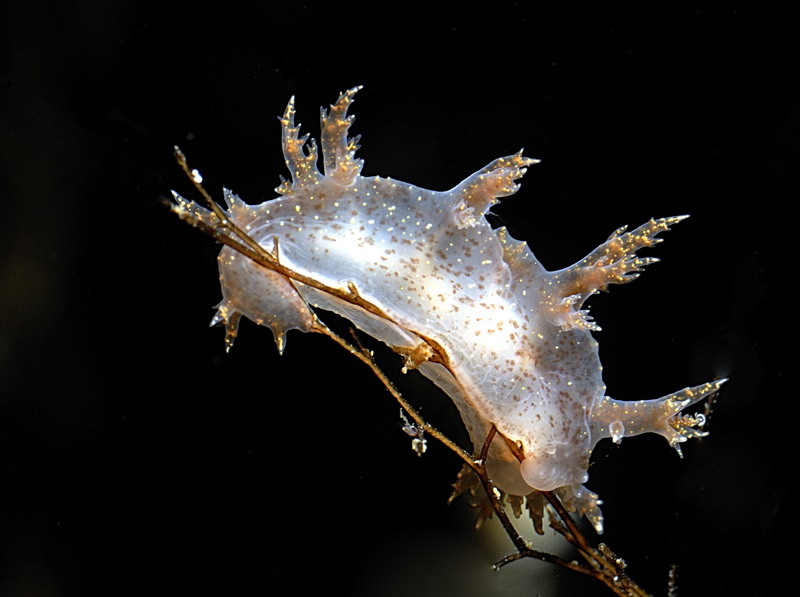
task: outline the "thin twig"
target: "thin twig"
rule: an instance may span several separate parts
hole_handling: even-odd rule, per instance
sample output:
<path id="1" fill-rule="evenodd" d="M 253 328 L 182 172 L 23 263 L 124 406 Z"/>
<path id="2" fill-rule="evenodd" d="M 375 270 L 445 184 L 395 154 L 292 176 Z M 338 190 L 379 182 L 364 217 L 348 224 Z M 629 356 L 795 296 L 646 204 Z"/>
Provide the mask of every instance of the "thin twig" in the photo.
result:
<path id="1" fill-rule="evenodd" d="M 504 508 L 501 493 L 496 489 L 487 472 L 486 462 L 491 445 L 498 434 L 496 427 L 492 426 L 476 458 L 426 421 L 404 397 L 374 360 L 372 352 L 362 347 L 356 335 L 357 347 L 335 333 L 314 315 L 311 331 L 326 335 L 365 364 L 393 396 L 403 410 L 424 432 L 438 440 L 460 458 L 478 476 L 493 510 L 516 550 L 495 564 L 497 569 L 517 560 L 529 557 L 556 564 L 570 570 L 596 578 L 618 595 L 640 597 L 648 595 L 624 574 L 619 560 L 613 561 L 609 559 L 610 550 L 596 549 L 591 546 L 554 492 L 542 492 L 561 522 L 551 521 L 551 526 L 576 548 L 589 567 L 561 557 L 534 549 L 514 527 Z M 300 283 L 334 296 L 400 326 L 374 305 L 361 296 L 354 284 L 350 284 L 347 290 L 326 286 L 315 279 L 288 268 L 279 262 L 277 241 L 274 254 L 269 252 L 236 225 L 222 208 L 212 198 L 204 188 L 198 176 L 190 169 L 183 153 L 175 146 L 175 159 L 207 203 L 217 222 L 213 226 L 193 214 L 182 213 L 181 217 L 222 243 L 232 248 L 258 264 L 282 275 L 293 283 Z M 413 330 L 405 330 L 417 337 L 431 349 L 429 360 L 440 363 L 450 370 L 447 354 L 439 344 Z M 513 454 L 521 461 L 524 457 L 520 447 L 503 435 L 499 434 Z"/>
<path id="2" fill-rule="evenodd" d="M 275 255 L 271 254 L 234 223 L 228 215 L 203 187 L 202 183 L 194 174 L 181 150 L 175 145 L 174 153 L 178 163 L 205 200 L 218 222 L 217 226 L 211 226 L 190 215 L 182 215 L 183 218 L 220 242 L 229 246 L 263 267 L 270 269 L 292 280 L 344 300 L 386 320 L 391 320 L 393 324 L 415 337 L 419 337 L 430 349 L 429 361 L 441 363 L 450 370 L 448 354 L 437 342 L 416 331 L 409 330 L 393 320 L 375 305 L 363 298 L 351 282 L 346 290 L 325 285 L 314 278 L 293 270 L 280 263 L 277 257 L 277 247 Z"/>
<path id="3" fill-rule="evenodd" d="M 334 332 L 319 320 L 315 320 L 312 330 L 326 335 L 368 366 L 404 410 L 424 432 L 434 437 L 455 453 L 468 465 L 474 470 L 476 466 L 473 457 L 440 431 L 428 423 L 404 397 L 382 370 L 377 366 L 371 354 L 354 346 Z"/>
<path id="4" fill-rule="evenodd" d="M 235 224 L 230 219 L 221 207 L 217 204 L 206 190 L 196 172 L 191 170 L 185 156 L 177 145 L 173 147 L 176 160 L 195 187 L 202 196 L 209 207 L 217 218 L 220 225 L 227 229 L 242 241 L 255 253 L 270 261 L 278 262 L 259 244 Z"/>
<path id="5" fill-rule="evenodd" d="M 492 442 L 497 432 L 496 425 L 492 424 L 491 428 L 485 440 L 482 448 L 479 454 L 478 458 L 481 462 L 485 462 Z"/>

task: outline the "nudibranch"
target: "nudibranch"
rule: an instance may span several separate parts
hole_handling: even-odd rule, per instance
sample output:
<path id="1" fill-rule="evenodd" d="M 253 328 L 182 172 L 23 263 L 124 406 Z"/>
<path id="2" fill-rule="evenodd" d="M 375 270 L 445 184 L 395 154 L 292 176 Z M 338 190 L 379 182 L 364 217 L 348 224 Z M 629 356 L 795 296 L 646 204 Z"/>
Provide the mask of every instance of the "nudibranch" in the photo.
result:
<path id="1" fill-rule="evenodd" d="M 448 191 L 436 192 L 387 178 L 361 176 L 363 161 L 355 157 L 359 139 L 347 137 L 354 118 L 346 114 L 359 87 L 345 92 L 321 117 L 322 173 L 315 141 L 300 137 L 292 98 L 281 119 L 283 152 L 291 177 L 275 190 L 281 197 L 250 206 L 226 189 L 223 194 L 228 208 L 224 215 L 287 268 L 321 284 L 314 287 L 262 266 L 226 245 L 218 259 L 223 298 L 211 323 L 226 326 L 226 345 L 231 348 L 241 315 L 272 330 L 279 351 L 283 351 L 288 330 L 310 331 L 315 318 L 312 306 L 335 312 L 406 357 L 406 368 L 416 368 L 453 399 L 477 451 L 494 426 L 506 441 L 493 441 L 485 462 L 494 484 L 519 513 L 522 498 L 535 501 L 542 491 L 555 491 L 569 510 L 583 513 L 599 533 L 603 530 L 598 496 L 585 488 L 590 455 L 597 442 L 651 432 L 662 435 L 680 452 L 680 442 L 703 435 L 703 416 L 682 414 L 685 408 L 716 392 L 725 380 L 712 381 L 652 400 L 618 401 L 606 395 L 594 332 L 600 329 L 582 306 L 589 296 L 612 285 L 630 282 L 655 258 L 637 256 L 637 250 L 659 243 L 658 235 L 687 216 L 652 219 L 632 231 L 621 228 L 578 263 L 557 271 L 546 271 L 524 242 L 512 239 L 504 228 L 492 229 L 484 216 L 495 202 L 516 192 L 528 166 L 538 162 L 519 153 L 495 160 Z M 188 220 L 214 227 L 216 215 L 174 193 L 175 211 Z M 458 491 L 469 487 L 463 477 L 456 485 Z M 319 285 L 340 291 L 326 293 Z"/>

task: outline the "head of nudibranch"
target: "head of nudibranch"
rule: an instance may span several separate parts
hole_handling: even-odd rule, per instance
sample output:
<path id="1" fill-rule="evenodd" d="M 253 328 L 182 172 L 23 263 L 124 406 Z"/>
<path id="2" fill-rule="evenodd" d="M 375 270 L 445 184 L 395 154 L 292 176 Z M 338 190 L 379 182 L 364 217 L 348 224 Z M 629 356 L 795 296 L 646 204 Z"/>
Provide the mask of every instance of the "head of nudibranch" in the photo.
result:
<path id="1" fill-rule="evenodd" d="M 724 379 L 689 388 L 653 400 L 619 401 L 606 395 L 597 343 L 592 334 L 600 329 L 583 306 L 587 298 L 610 285 L 630 282 L 655 258 L 637 256 L 637 250 L 657 244 L 657 235 L 687 216 L 654 219 L 633 230 L 618 229 L 609 239 L 579 262 L 560 271 L 545 271 L 524 243 L 510 239 L 502 229 L 498 232 L 505 262 L 511 272 L 511 291 L 520 327 L 529 332 L 518 340 L 514 368 L 496 365 L 490 388 L 497 395 L 486 418 L 516 449 L 492 445 L 486 467 L 496 486 L 510 496 L 524 496 L 536 491 L 556 491 L 571 508 L 585 513 L 599 532 L 603 529 L 597 496 L 585 489 L 591 453 L 598 442 L 607 437 L 618 444 L 623 438 L 650 432 L 662 435 L 680 453 L 680 444 L 690 438 L 705 436 L 703 415 L 685 416 L 682 411 L 718 391 Z M 487 429 L 474 420 L 468 424 L 474 445 L 481 445 Z M 494 360 L 503 364 L 503 357 Z"/>
<path id="2" fill-rule="evenodd" d="M 705 418 L 703 414 L 691 415 L 682 414 L 682 410 L 715 393 L 726 380 L 725 379 L 682 390 L 653 400 L 620 401 L 604 395 L 581 413 L 577 408 L 571 415 L 565 410 L 560 411 L 562 418 L 557 420 L 555 425 L 544 431 L 537 430 L 536 425 L 528 424 L 521 433 L 505 423 L 500 430 L 506 438 L 514 439 L 517 449 L 506 453 L 504 458 L 498 457 L 487 463 L 496 485 L 511 494 L 524 495 L 533 490 L 551 491 L 564 487 L 585 484 L 588 480 L 589 459 L 596 444 L 607 437 L 618 444 L 624 438 L 646 433 L 659 433 L 681 454 L 680 444 L 690 438 L 706 436 L 704 429 Z M 575 397 L 564 394 L 562 398 L 567 405 Z M 552 429 L 557 433 L 546 433 Z M 561 430 L 569 431 L 560 435 Z"/>

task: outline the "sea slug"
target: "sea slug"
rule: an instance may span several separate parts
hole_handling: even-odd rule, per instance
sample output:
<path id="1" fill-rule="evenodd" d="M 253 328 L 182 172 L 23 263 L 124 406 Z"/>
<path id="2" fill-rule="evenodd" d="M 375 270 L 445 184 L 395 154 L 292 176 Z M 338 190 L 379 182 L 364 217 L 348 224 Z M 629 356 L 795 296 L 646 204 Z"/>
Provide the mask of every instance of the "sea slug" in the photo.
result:
<path id="1" fill-rule="evenodd" d="M 358 140 L 347 137 L 354 117 L 346 115 L 359 87 L 343 93 L 321 118 L 322 172 L 315 142 L 299 135 L 292 98 L 281 120 L 283 152 L 291 177 L 275 189 L 282 197 L 249 206 L 226 188 L 227 218 L 287 268 L 340 292 L 334 295 L 265 268 L 230 247 L 223 248 L 218 258 L 223 299 L 212 322 L 225 325 L 227 347 L 232 345 L 241 315 L 272 330 L 279 352 L 284 350 L 288 330 L 309 331 L 314 320 L 312 306 L 339 313 L 365 332 L 406 355 L 405 368 L 415 368 L 442 388 L 455 402 L 476 449 L 480 449 L 493 425 L 507 441 L 493 441 L 486 463 L 490 477 L 517 512 L 524 496 L 533 501 L 540 491 L 555 491 L 569 510 L 583 513 L 599 533 L 603 523 L 598 496 L 586 488 L 590 453 L 603 437 L 619 443 L 623 438 L 647 432 L 659 433 L 680 452 L 679 443 L 703 435 L 703 416 L 683 415 L 681 410 L 716 392 L 725 380 L 710 381 L 654 400 L 618 401 L 606 395 L 594 332 L 600 329 L 583 306 L 588 297 L 610 285 L 631 282 L 654 258 L 637 256 L 636 252 L 660 241 L 655 237 L 687 216 L 652 219 L 631 231 L 621 228 L 579 262 L 559 271 L 546 271 L 524 242 L 512 239 L 504 228 L 492 229 L 484 216 L 495 202 L 518 191 L 517 181 L 536 160 L 516 154 L 496 159 L 447 192 L 436 192 L 384 177 L 361 175 L 363 160 L 355 158 Z M 174 209 L 185 218 L 214 227 L 217 216 L 174 192 Z M 469 487 L 466 476 L 457 483 L 457 493 Z"/>

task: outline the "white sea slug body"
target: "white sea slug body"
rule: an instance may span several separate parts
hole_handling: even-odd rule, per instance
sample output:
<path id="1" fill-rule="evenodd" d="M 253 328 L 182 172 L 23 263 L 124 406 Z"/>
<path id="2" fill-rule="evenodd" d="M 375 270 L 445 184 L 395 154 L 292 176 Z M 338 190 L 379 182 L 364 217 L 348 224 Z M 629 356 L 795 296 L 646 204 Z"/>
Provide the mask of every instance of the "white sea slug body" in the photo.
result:
<path id="1" fill-rule="evenodd" d="M 514 454 L 506 441 L 493 441 L 487 460 L 488 474 L 508 498 L 556 490 L 568 508 L 584 513 L 599 532 L 603 529 L 598 497 L 583 487 L 594 444 L 606 437 L 616 440 L 646 432 L 660 433 L 675 447 L 687 438 L 703 435 L 699 418 L 679 415 L 682 409 L 717 391 L 722 381 L 711 382 L 653 400 L 620 402 L 605 395 L 597 344 L 590 331 L 599 329 L 581 306 L 590 295 L 612 284 L 629 282 L 653 259 L 636 257 L 636 250 L 659 242 L 655 237 L 683 217 L 655 219 L 628 233 L 622 228 L 580 262 L 553 273 L 544 269 L 524 243 L 510 238 L 503 228 L 494 231 L 483 217 L 494 202 L 517 191 L 516 182 L 535 161 L 517 154 L 496 160 L 447 192 L 435 192 L 386 178 L 361 176 L 362 161 L 355 158 L 357 142 L 346 137 L 353 118 L 346 113 L 358 88 L 345 92 L 321 119 L 323 172 L 318 171 L 316 145 L 298 137 L 292 101 L 282 118 L 283 150 L 292 178 L 276 190 L 283 196 L 255 206 L 247 205 L 226 189 L 227 217 L 288 268 L 331 287 L 354 294 L 376 308 L 371 311 L 263 268 L 227 246 L 218 257 L 223 297 L 213 322 L 226 324 L 228 345 L 233 342 L 241 314 L 271 329 L 282 352 L 288 329 L 309 331 L 313 318 L 308 304 L 339 313 L 367 333 L 410 356 L 407 362 L 442 388 L 456 403 L 476 450 L 482 446 L 492 427 L 519 449 Z M 213 216 L 199 206 L 175 194 L 177 209 L 209 223 Z M 435 355 L 417 348 L 435 346 Z"/>

